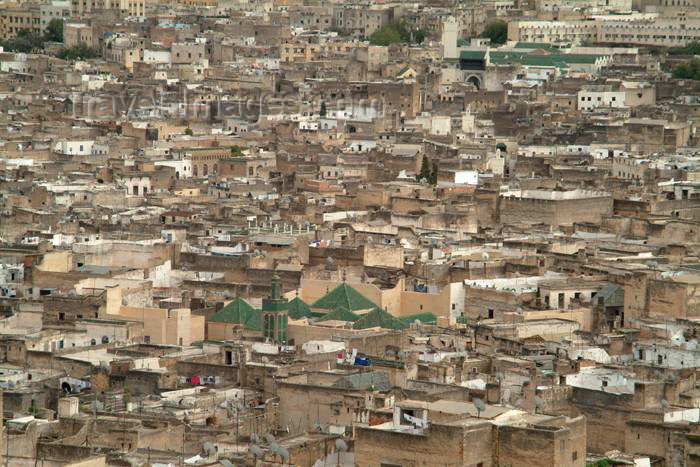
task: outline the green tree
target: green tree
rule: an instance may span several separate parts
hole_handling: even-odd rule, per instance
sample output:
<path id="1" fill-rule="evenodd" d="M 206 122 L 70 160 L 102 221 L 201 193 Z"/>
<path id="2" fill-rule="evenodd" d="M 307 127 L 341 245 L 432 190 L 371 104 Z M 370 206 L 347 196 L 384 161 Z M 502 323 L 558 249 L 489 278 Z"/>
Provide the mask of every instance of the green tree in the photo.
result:
<path id="1" fill-rule="evenodd" d="M 64 23 L 63 19 L 58 18 L 54 18 L 48 24 L 45 32 L 44 39 L 47 42 L 63 42 L 64 38 Z"/>
<path id="2" fill-rule="evenodd" d="M 90 47 L 86 43 L 81 43 L 77 45 L 72 47 L 62 49 L 57 56 L 62 59 L 71 61 L 76 60 L 83 60 L 95 58 L 101 56 L 97 50 Z"/>
<path id="3" fill-rule="evenodd" d="M 700 59 L 694 58 L 688 62 L 680 64 L 674 68 L 672 74 L 673 78 L 678 79 L 683 79 L 700 80 Z"/>
<path id="4" fill-rule="evenodd" d="M 438 166 L 436 162 L 433 162 L 432 167 L 432 172 L 431 170 L 429 181 L 431 185 L 435 185 L 437 184 L 438 172 Z"/>
<path id="5" fill-rule="evenodd" d="M 387 46 L 396 43 L 401 43 L 402 39 L 400 34 L 397 28 L 393 24 L 389 24 L 374 32 L 370 37 L 370 42 L 372 45 Z"/>
<path id="6" fill-rule="evenodd" d="M 421 44 L 424 42 L 426 35 L 427 35 L 425 31 L 420 29 L 418 30 L 413 31 L 413 42 L 416 43 Z"/>
<path id="7" fill-rule="evenodd" d="M 503 44 L 507 41 L 507 37 L 508 25 L 505 21 L 501 20 L 496 20 L 488 23 L 481 35 L 481 37 L 488 38 L 490 39 L 492 44 Z"/>
<path id="8" fill-rule="evenodd" d="M 230 151 L 232 157 L 239 157 L 243 156 L 243 150 L 244 148 L 240 146 L 235 145 L 233 146 L 232 146 Z"/>
<path id="9" fill-rule="evenodd" d="M 694 42 L 690 42 L 683 47 L 673 47 L 668 49 L 668 53 L 671 55 L 696 55 L 700 54 L 700 42 L 696 41 L 692 41 Z"/>
<path id="10" fill-rule="evenodd" d="M 417 181 L 420 181 L 424 179 L 427 181 L 430 181 L 431 175 L 430 162 L 427 156 L 428 155 L 424 155 L 422 159 L 420 171 L 416 176 Z"/>
<path id="11" fill-rule="evenodd" d="M 192 136 L 194 133 L 192 129 L 188 127 L 184 130 L 184 134 L 188 136 Z"/>
<path id="12" fill-rule="evenodd" d="M 386 46 L 397 43 L 422 43 L 426 36 L 426 32 L 419 29 L 412 29 L 404 22 L 391 22 L 374 32 L 369 38 L 371 45 L 379 45 Z"/>
<path id="13" fill-rule="evenodd" d="M 323 100 L 322 99 L 319 113 L 320 117 L 326 117 L 327 113 L 327 110 L 325 100 Z"/>
<path id="14" fill-rule="evenodd" d="M 33 52 L 35 49 L 44 47 L 43 46 L 42 38 L 36 34 L 27 29 L 21 29 L 17 34 L 15 38 L 7 40 L 2 42 L 2 45 L 6 51 L 10 52 L 29 53 Z"/>

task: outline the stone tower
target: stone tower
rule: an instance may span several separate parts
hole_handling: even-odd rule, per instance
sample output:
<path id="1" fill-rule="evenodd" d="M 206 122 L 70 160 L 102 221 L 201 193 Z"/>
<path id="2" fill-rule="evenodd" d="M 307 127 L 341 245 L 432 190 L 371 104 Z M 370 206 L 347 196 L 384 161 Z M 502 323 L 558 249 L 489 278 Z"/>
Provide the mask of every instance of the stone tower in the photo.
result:
<path id="1" fill-rule="evenodd" d="M 263 299 L 262 310 L 263 337 L 267 340 L 279 344 L 285 344 L 287 339 L 287 315 L 288 301 L 282 297 L 282 290 L 279 275 L 274 275 L 272 279 L 270 296 Z"/>

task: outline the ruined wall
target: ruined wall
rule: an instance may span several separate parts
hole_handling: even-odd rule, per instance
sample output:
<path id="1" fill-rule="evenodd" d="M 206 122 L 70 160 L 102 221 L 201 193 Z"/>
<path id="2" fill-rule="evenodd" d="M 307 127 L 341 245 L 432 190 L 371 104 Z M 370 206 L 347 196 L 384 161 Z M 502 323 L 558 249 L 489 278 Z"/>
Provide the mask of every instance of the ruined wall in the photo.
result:
<path id="1" fill-rule="evenodd" d="M 586 448 L 585 443 L 586 435 L 585 417 L 579 417 L 565 425 L 566 429 L 556 430 L 556 425 L 550 428 L 543 427 L 501 426 L 497 428 L 498 437 L 496 445 L 498 465 L 522 465 L 547 467 L 551 466 L 572 467 L 581 467 L 585 466 Z"/>
<path id="2" fill-rule="evenodd" d="M 689 302 L 695 295 L 697 287 L 693 285 L 675 282 L 668 280 L 660 280 L 650 279 L 648 284 L 649 302 L 649 316 L 655 317 L 678 318 L 684 318 L 696 316 L 698 310 L 694 307 L 689 307 Z"/>
<path id="3" fill-rule="evenodd" d="M 612 214 L 613 201 L 611 197 L 592 198 L 572 200 L 551 200 L 529 199 L 510 197 L 501 197 L 499 201 L 499 210 L 501 223 L 546 224 L 555 226 L 562 225 L 571 225 L 575 223 L 600 223 L 604 217 Z"/>
<path id="4" fill-rule="evenodd" d="M 355 454 L 356 465 L 378 467 L 385 464 L 410 466 L 431 465 L 476 465 L 491 466 L 496 465 L 492 460 L 492 429 L 490 423 L 475 423 L 466 427 L 431 424 L 426 431 L 426 436 L 392 431 L 377 430 L 370 427 L 356 427 Z"/>
<path id="5" fill-rule="evenodd" d="M 400 269 L 403 268 L 404 260 L 404 252 L 402 247 L 392 246 L 374 245 L 370 244 L 364 246 L 364 253 L 363 262 L 365 266 L 380 266 Z"/>

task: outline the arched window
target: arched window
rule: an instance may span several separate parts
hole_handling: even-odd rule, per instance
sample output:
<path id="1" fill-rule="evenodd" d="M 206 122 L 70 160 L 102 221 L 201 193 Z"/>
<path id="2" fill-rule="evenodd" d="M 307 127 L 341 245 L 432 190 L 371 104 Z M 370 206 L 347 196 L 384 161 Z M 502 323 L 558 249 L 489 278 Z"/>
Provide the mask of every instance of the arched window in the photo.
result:
<path id="1" fill-rule="evenodd" d="M 101 340 L 102 344 L 108 344 L 109 342 L 109 338 L 107 336 L 103 336 Z"/>

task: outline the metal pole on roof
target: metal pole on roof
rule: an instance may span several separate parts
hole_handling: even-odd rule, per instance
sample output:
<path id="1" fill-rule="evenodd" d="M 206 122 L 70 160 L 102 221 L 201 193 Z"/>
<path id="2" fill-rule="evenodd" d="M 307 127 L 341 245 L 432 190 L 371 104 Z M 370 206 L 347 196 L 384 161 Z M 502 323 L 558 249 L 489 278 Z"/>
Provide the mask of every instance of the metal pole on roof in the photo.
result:
<path id="1" fill-rule="evenodd" d="M 5 463 L 5 467 L 9 467 L 9 424 L 5 422 L 6 442 Z"/>

